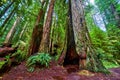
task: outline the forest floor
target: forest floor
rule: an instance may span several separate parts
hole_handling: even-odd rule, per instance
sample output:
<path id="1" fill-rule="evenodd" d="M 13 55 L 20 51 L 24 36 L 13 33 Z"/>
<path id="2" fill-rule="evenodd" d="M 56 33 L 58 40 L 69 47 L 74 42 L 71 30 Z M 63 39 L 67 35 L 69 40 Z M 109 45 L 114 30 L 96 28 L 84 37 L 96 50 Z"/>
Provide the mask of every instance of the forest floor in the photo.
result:
<path id="1" fill-rule="evenodd" d="M 25 62 L 23 62 L 19 65 L 11 68 L 9 72 L 6 72 L 2 77 L 1 75 L 0 80 L 120 80 L 120 68 L 113 68 L 108 70 L 112 73 L 108 75 L 107 75 L 100 73 L 93 73 L 86 70 L 77 71 L 77 66 L 70 66 L 70 65 L 66 67 L 58 66 L 59 65 L 53 66 L 52 66 L 49 68 L 44 69 L 36 68 L 37 69 L 33 72 L 28 72 L 26 66 L 25 67 Z"/>

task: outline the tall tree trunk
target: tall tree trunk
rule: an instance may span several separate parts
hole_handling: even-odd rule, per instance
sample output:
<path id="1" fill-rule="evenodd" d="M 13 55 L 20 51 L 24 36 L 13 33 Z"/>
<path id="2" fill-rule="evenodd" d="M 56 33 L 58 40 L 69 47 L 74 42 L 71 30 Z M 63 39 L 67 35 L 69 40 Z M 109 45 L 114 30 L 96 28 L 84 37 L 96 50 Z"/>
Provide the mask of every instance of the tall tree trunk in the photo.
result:
<path id="1" fill-rule="evenodd" d="M 35 25 L 35 26 L 32 33 L 32 39 L 31 39 L 29 48 L 28 53 L 29 56 L 34 53 L 38 52 L 40 44 L 42 37 L 43 32 L 42 29 L 43 31 L 43 26 L 44 20 L 45 12 L 47 8 L 48 1 L 46 2 L 45 7 L 43 7 L 45 2 L 43 0 L 42 7 L 39 12 Z"/>
<path id="2" fill-rule="evenodd" d="M 12 1 L 0 14 L 0 19 L 5 13 L 11 6 L 14 2 Z"/>
<path id="3" fill-rule="evenodd" d="M 97 56 L 96 52 L 91 44 L 91 42 L 88 30 L 86 24 L 85 20 L 84 11 L 82 5 L 82 0 L 71 0 L 72 10 L 72 20 L 74 31 L 75 38 L 76 50 L 79 55 L 80 55 L 80 59 L 79 64 L 80 68 L 87 69 L 94 71 L 102 71 L 106 70 L 104 66 L 103 66 L 101 62 L 97 57 Z M 85 61 L 89 60 L 88 61 L 88 62 Z M 83 60 L 82 62 L 80 61 Z"/>
<path id="4" fill-rule="evenodd" d="M 49 53 L 49 48 L 50 44 L 49 46 L 50 42 L 49 39 L 50 41 L 50 33 L 52 20 L 52 16 L 54 5 L 55 0 L 51 0 L 49 7 L 48 14 L 47 12 L 47 17 L 45 23 L 45 25 L 43 27 L 43 33 L 41 42 L 39 51 L 42 52 Z"/>
<path id="5" fill-rule="evenodd" d="M 80 69 L 87 69 L 93 71 L 107 71 L 98 58 L 95 50 L 91 44 L 90 36 L 89 35 L 86 24 L 85 20 L 84 11 L 82 7 L 82 0 L 69 0 L 69 5 L 72 5 L 68 7 L 70 7 L 69 13 L 70 12 L 69 16 L 71 17 L 69 17 L 70 21 L 69 19 L 70 23 L 69 26 L 72 26 L 70 27 L 68 27 L 68 32 L 67 36 L 68 34 L 67 41 L 67 52 L 64 60 L 64 64 L 78 64 Z"/>
<path id="6" fill-rule="evenodd" d="M 75 42 L 74 35 L 73 27 L 72 18 L 71 3 L 71 1 L 69 0 L 69 16 L 67 17 L 69 17 L 67 29 L 67 46 L 66 50 L 67 48 L 66 55 L 64 62 L 64 65 L 73 64 L 78 64 L 79 58 L 78 54 L 76 52 Z"/>
<path id="7" fill-rule="evenodd" d="M 87 46 L 87 36 L 86 35 L 88 34 L 86 30 L 86 26 L 84 14 L 84 11 L 82 7 L 82 1 L 81 0 L 77 0 L 75 1 L 71 0 L 72 9 L 71 7 L 72 13 L 72 19 L 73 27 L 74 31 L 75 39 L 76 50 L 79 55 L 87 54 L 87 50 L 86 52 Z M 79 65 L 80 67 L 81 68 L 85 68 L 86 66 L 80 61 Z"/>
<path id="8" fill-rule="evenodd" d="M 50 40 L 50 51 L 49 51 L 53 56 L 54 52 L 54 42 L 53 38 L 54 34 L 54 29 L 56 26 L 52 27 L 51 28 L 51 34 L 52 38 Z"/>
<path id="9" fill-rule="evenodd" d="M 16 29 L 18 22 L 19 24 L 20 18 L 21 17 L 17 17 L 17 18 L 12 27 L 8 33 L 4 42 L 5 43 L 10 43 L 12 39 L 15 32 L 15 27 Z"/>

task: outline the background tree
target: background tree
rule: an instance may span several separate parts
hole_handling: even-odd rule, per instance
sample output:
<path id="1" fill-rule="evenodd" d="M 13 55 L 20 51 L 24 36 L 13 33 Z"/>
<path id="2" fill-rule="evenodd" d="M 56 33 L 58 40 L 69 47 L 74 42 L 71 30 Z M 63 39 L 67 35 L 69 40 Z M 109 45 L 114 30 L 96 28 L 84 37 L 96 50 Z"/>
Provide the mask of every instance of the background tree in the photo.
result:
<path id="1" fill-rule="evenodd" d="M 111 0 L 109 1 L 105 0 L 103 1 L 97 0 L 96 3 L 102 15 L 106 15 L 103 17 L 107 17 L 103 19 L 107 19 L 105 20 L 109 23 L 107 24 L 113 24 L 119 27 L 119 24 L 120 20 L 119 22 L 120 18 L 119 13 L 120 15 L 119 10 L 118 8 L 120 4 L 119 4 L 117 0 Z M 104 7 L 101 7 L 102 6 Z"/>
<path id="2" fill-rule="evenodd" d="M 42 4 L 38 15 L 37 20 L 35 24 L 35 26 L 33 30 L 32 36 L 32 40 L 30 41 L 30 45 L 28 54 L 30 55 L 34 53 L 38 52 L 40 44 L 42 38 L 43 30 L 44 19 L 46 8 L 47 10 L 48 1 L 45 2 L 44 0 L 41 4 Z M 46 7 L 43 7 L 44 6 Z"/>
<path id="3" fill-rule="evenodd" d="M 93 44 L 96 48 L 97 52 L 99 55 L 101 59 L 101 60 L 105 66 L 105 67 L 109 68 L 113 66 L 117 66 L 119 62 L 119 59 L 113 56 L 117 55 L 115 56 L 119 57 L 119 54 L 118 47 L 116 47 L 115 48 L 114 43 L 116 46 L 119 46 L 119 39 L 118 41 L 119 36 L 118 35 L 114 35 L 114 33 L 118 32 L 117 33 L 119 34 L 118 24 L 117 26 L 115 21 L 117 20 L 107 22 L 109 21 L 107 21 L 107 17 L 114 16 L 112 12 L 112 14 L 110 13 L 105 15 L 104 12 L 103 8 L 106 9 L 110 8 L 108 6 L 109 5 L 104 2 L 99 1 L 99 3 L 93 5 L 93 7 L 91 7 L 88 5 L 87 4 L 87 9 L 84 10 L 92 10 L 88 12 L 90 13 L 86 13 L 86 17 L 85 15 L 87 23 L 87 24 L 90 34 L 91 39 Z M 119 4 L 119 0 L 118 2 L 116 1 L 115 0 L 116 5 L 115 3 L 116 8 L 117 8 Z M 102 4 L 107 5 L 103 7 L 100 7 L 104 5 L 96 5 L 98 4 Z M 96 6 L 97 8 L 97 14 L 96 11 Z M 118 38 L 113 38 L 113 36 L 116 37 Z M 107 66 L 108 64 L 112 66 Z M 117 9 L 118 13 L 120 12 Z M 115 43 L 114 42 L 114 40 L 116 40 Z M 114 30 L 114 31 L 112 30 L 113 28 Z M 100 14 L 99 12 L 100 10 Z M 112 32 L 113 34 L 111 34 Z M 108 4 L 108 1 L 107 2 Z M 114 4 L 114 1 L 113 2 Z M 105 7 L 107 8 L 104 8 Z M 90 8 L 92 9 L 89 9 Z M 117 42 L 117 45 L 116 44 Z"/>
<path id="4" fill-rule="evenodd" d="M 13 25 L 11 29 L 8 33 L 7 35 L 4 43 L 11 43 L 12 38 L 15 32 L 15 27 L 16 29 L 18 22 L 19 24 L 20 18 L 21 17 L 17 17 L 17 18 Z"/>
<path id="5" fill-rule="evenodd" d="M 54 6 L 55 0 L 51 0 L 48 11 L 46 19 L 45 24 L 43 27 L 43 33 L 41 42 L 39 51 L 42 52 L 49 53 L 49 52 L 50 47 L 49 49 L 50 44 L 50 40 L 49 42 L 50 38 L 50 33 L 52 20 L 52 15 Z"/>

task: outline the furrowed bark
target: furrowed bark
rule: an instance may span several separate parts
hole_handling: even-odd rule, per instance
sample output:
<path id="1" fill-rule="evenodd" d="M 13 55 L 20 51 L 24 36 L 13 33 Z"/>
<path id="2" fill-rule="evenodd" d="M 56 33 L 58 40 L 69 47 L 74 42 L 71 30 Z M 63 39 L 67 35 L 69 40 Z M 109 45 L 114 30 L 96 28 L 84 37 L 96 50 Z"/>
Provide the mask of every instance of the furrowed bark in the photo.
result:
<path id="1" fill-rule="evenodd" d="M 50 40 L 50 33 L 52 20 L 52 15 L 54 6 L 55 0 L 51 0 L 49 7 L 49 8 L 46 19 L 45 24 L 43 27 L 43 33 L 41 42 L 39 50 L 39 52 L 42 52 L 49 53 L 50 48 L 49 50 Z"/>
<path id="2" fill-rule="evenodd" d="M 46 5 L 45 2 L 43 1 L 42 3 L 42 8 L 39 10 L 39 13 L 36 21 L 35 26 L 32 33 L 32 39 L 31 39 L 29 48 L 28 52 L 28 56 L 29 56 L 37 52 L 38 52 L 40 44 L 42 38 L 43 30 L 43 26 L 44 20 L 45 12 L 47 8 L 48 1 L 47 0 Z M 45 7 L 43 7 L 44 6 L 45 3 L 45 5 Z"/>

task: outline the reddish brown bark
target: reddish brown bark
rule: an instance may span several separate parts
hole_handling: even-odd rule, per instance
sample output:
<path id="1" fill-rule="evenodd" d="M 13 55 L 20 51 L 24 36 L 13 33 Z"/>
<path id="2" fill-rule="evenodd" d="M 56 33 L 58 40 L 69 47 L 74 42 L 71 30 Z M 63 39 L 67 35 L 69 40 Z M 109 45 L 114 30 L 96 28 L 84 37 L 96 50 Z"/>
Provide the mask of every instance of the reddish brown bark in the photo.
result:
<path id="1" fill-rule="evenodd" d="M 51 0 L 49 7 L 49 9 L 47 15 L 47 16 L 44 27 L 43 28 L 43 33 L 40 47 L 39 51 L 41 52 L 45 52 L 48 53 L 49 52 L 49 48 L 50 40 L 49 42 L 50 37 L 50 33 L 52 20 L 52 16 L 54 5 L 55 0 Z"/>
<path id="2" fill-rule="evenodd" d="M 88 34 L 87 29 L 87 25 L 86 27 L 84 12 L 82 4 L 82 0 L 77 0 L 75 1 L 71 0 L 71 4 L 72 16 L 72 20 L 74 32 L 75 38 L 75 42 L 77 54 L 79 54 L 80 55 L 79 60 L 80 60 L 79 63 L 80 68 L 86 68 L 85 64 L 86 66 L 86 61 L 85 63 L 86 59 L 87 58 L 83 59 L 81 57 L 81 55 L 86 54 L 87 54 L 87 45 L 89 38 L 87 39 Z"/>
<path id="3" fill-rule="evenodd" d="M 79 56 L 76 51 L 75 43 L 74 39 L 75 41 L 74 37 L 74 33 L 73 29 L 72 18 L 71 5 L 71 1 L 69 1 L 69 17 L 67 29 L 67 48 L 66 55 L 64 61 L 64 65 L 73 64 L 77 64 L 78 66 L 79 62 Z"/>
<path id="4" fill-rule="evenodd" d="M 82 4 L 82 0 L 68 0 L 71 1 L 71 10 L 72 10 L 71 12 L 72 18 L 69 19 L 72 19 L 72 23 L 74 35 L 75 41 L 75 47 L 71 47 L 73 48 L 69 51 L 72 53 L 76 53 L 76 51 L 78 55 L 79 53 L 78 59 L 76 58 L 74 58 L 77 63 L 77 61 L 81 62 L 79 64 L 79 69 L 88 69 L 92 71 L 101 71 L 106 72 L 104 71 L 108 72 L 107 71 L 101 62 L 97 57 L 96 52 L 92 45 L 91 46 L 91 42 L 89 34 L 86 23 L 85 19 L 83 6 Z M 70 53 L 69 55 L 71 55 Z M 70 60 L 69 61 L 70 63 Z M 94 62 L 91 62 L 92 61 Z"/>
<path id="5" fill-rule="evenodd" d="M 42 7 L 39 12 L 35 25 L 35 26 L 32 33 L 32 38 L 31 39 L 29 48 L 28 53 L 29 56 L 34 53 L 38 52 L 40 44 L 42 38 L 43 30 L 43 24 L 44 20 L 45 12 L 47 8 L 47 3 L 48 3 L 47 1 L 44 8 L 43 7 L 43 6 L 45 2 L 43 0 L 42 5 Z M 45 10 L 42 9 L 44 9 L 45 7 Z"/>
<path id="6" fill-rule="evenodd" d="M 43 24 L 40 25 L 39 23 L 42 18 L 45 18 L 41 16 L 45 15 L 44 14 L 44 11 L 41 9 L 40 9 L 37 19 L 35 26 L 32 33 L 32 39 L 30 43 L 29 52 L 28 50 L 28 55 L 30 55 L 34 53 L 38 52 L 39 47 L 42 35 Z"/>
<path id="7" fill-rule="evenodd" d="M 0 48 L 0 57 L 4 57 L 9 54 L 13 53 L 17 51 L 17 47 L 14 48 L 10 47 L 2 47 L 4 48 Z"/>
<path id="8" fill-rule="evenodd" d="M 82 7 L 82 0 L 69 0 L 69 22 L 68 22 L 69 24 L 67 28 L 67 50 L 66 55 L 64 52 L 63 55 L 61 55 L 60 59 L 65 56 L 64 62 L 64 66 L 69 65 L 79 65 L 79 69 L 88 69 L 94 71 L 99 71 L 99 70 L 104 72 L 105 70 L 107 71 L 100 61 L 98 60 L 96 55 L 94 51 L 95 50 L 90 47 L 92 47 L 89 34 L 87 28 L 85 21 L 84 12 L 83 8 Z M 89 65 L 87 65 L 87 59 L 91 60 L 94 62 L 89 61 Z M 89 53 L 88 54 L 87 49 L 89 49 Z M 89 46 L 88 44 L 89 42 Z"/>

